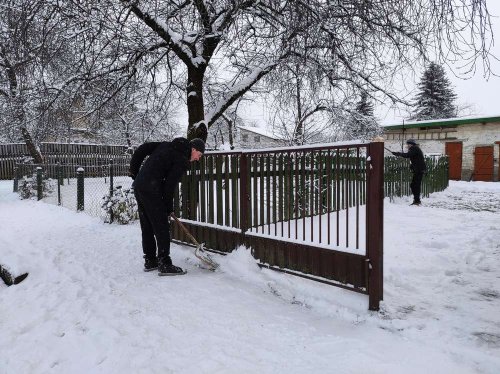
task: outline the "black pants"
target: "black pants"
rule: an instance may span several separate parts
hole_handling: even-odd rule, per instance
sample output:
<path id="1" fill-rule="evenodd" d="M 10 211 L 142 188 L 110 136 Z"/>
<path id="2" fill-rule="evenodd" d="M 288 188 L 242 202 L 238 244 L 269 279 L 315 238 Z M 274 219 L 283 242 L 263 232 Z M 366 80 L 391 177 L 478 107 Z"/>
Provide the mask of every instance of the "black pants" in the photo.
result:
<path id="1" fill-rule="evenodd" d="M 410 186 L 412 192 L 414 196 L 414 201 L 416 202 L 420 202 L 421 184 L 424 172 L 414 172 Z"/>
<path id="2" fill-rule="evenodd" d="M 171 263 L 170 256 L 170 232 L 167 205 L 161 192 L 143 191 L 135 189 L 134 191 L 138 205 L 138 209 L 141 229 L 142 233 L 142 243 L 144 255 L 149 258 L 155 258 L 157 255 L 160 262 Z"/>

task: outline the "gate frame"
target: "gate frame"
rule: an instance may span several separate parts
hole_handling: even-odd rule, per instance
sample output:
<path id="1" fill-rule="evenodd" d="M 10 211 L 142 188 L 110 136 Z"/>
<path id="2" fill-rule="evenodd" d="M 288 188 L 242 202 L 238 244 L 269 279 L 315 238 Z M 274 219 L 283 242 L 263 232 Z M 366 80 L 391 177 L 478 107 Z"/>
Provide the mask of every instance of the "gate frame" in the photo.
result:
<path id="1" fill-rule="evenodd" d="M 374 142 L 373 143 L 340 145 L 339 147 L 366 147 L 366 238 L 366 251 L 364 255 L 322 248 L 310 243 L 293 242 L 249 232 L 248 212 L 250 197 L 248 187 L 249 178 L 248 161 L 248 154 L 269 152 L 274 150 L 263 150 L 236 152 L 240 156 L 239 171 L 240 176 L 239 201 L 240 228 L 236 228 L 184 219 L 180 219 L 199 241 L 206 242 L 208 250 L 216 246 L 216 253 L 228 253 L 242 245 L 252 249 L 252 254 L 258 261 L 259 266 L 291 274 L 368 295 L 369 310 L 379 310 L 380 302 L 383 298 L 383 210 L 384 188 L 384 142 Z M 189 243 L 189 239 L 175 224 L 171 230 L 173 241 L 184 244 Z M 318 147 L 301 147 L 300 151 L 330 149 L 331 145 Z M 321 275 L 311 273 L 312 268 Z M 193 183 L 191 189 L 198 188 Z"/>

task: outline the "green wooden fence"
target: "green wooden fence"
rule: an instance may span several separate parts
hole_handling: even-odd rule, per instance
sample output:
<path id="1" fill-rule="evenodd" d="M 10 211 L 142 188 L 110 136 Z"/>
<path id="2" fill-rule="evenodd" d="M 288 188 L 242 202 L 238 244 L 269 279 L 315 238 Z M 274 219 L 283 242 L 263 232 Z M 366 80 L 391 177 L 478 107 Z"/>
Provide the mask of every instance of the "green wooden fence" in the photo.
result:
<path id="1" fill-rule="evenodd" d="M 360 152 L 360 148 L 347 148 L 300 152 L 265 152 L 252 154 L 248 153 L 246 157 L 246 167 L 248 171 L 247 188 L 251 193 L 250 206 L 246 213 L 250 227 L 262 227 L 266 225 L 323 214 L 365 205 L 366 197 L 367 159 Z M 207 153 L 199 163 L 192 164 L 192 168 L 183 178 L 181 189 L 176 192 L 177 209 L 176 213 L 180 216 L 208 223 L 236 228 L 240 228 L 239 201 L 241 153 Z M 384 157 L 384 196 L 391 198 L 411 195 L 410 182 L 412 177 L 409 160 L 395 157 Z M 442 191 L 448 187 L 448 157 L 426 157 L 427 170 L 422 181 L 422 195 L 427 198 L 431 193 Z M 199 192 L 188 187 L 194 184 L 199 185 Z M 183 202 L 182 195 L 186 202 L 190 202 L 189 206 Z"/>
<path id="2" fill-rule="evenodd" d="M 384 193 L 386 197 L 392 198 L 412 195 L 410 188 L 410 182 L 412 177 L 412 173 L 410 169 L 410 163 L 408 159 L 396 157 L 385 157 L 384 180 Z M 438 157 L 425 157 L 427 169 L 422 181 L 422 196 L 427 197 L 434 192 L 439 192 L 444 190 L 449 186 L 448 171 L 448 156 L 442 156 Z"/>

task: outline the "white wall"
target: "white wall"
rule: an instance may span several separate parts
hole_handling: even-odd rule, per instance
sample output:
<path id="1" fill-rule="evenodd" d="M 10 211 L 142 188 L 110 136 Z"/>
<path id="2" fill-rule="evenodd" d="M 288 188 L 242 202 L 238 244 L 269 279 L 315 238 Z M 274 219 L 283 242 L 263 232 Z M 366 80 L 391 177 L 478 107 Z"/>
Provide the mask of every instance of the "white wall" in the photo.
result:
<path id="1" fill-rule="evenodd" d="M 406 129 L 404 137 L 406 139 L 415 138 L 420 147 L 425 154 L 445 154 L 445 142 L 462 142 L 463 146 L 462 163 L 462 180 L 469 180 L 473 172 L 474 166 L 474 151 L 477 146 L 494 146 L 494 180 L 499 181 L 499 145 L 494 143 L 500 140 L 500 123 L 488 123 L 486 124 L 478 124 L 460 125 L 455 128 L 444 128 L 441 130 L 420 130 L 417 128 Z M 397 151 L 401 151 L 401 140 L 392 137 L 400 138 L 400 133 L 386 131 L 385 136 L 386 140 L 385 145 L 389 149 Z M 390 154 L 386 151 L 386 155 Z"/>
<path id="2" fill-rule="evenodd" d="M 245 130 L 240 128 L 239 133 L 239 144 L 240 148 L 247 149 L 270 148 L 283 146 L 283 142 L 275 139 L 270 138 L 264 135 Z"/>

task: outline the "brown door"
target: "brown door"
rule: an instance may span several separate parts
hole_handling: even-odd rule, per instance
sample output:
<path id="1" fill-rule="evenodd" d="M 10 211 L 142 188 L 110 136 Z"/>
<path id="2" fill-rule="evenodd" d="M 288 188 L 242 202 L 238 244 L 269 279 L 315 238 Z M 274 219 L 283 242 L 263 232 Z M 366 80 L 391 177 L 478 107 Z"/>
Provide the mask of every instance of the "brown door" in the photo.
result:
<path id="1" fill-rule="evenodd" d="M 493 146 L 482 146 L 475 148 L 474 157 L 474 168 L 473 181 L 493 181 Z"/>
<path id="2" fill-rule="evenodd" d="M 449 159 L 449 180 L 461 180 L 462 166 L 462 142 L 447 142 L 445 145 L 445 152 Z"/>

